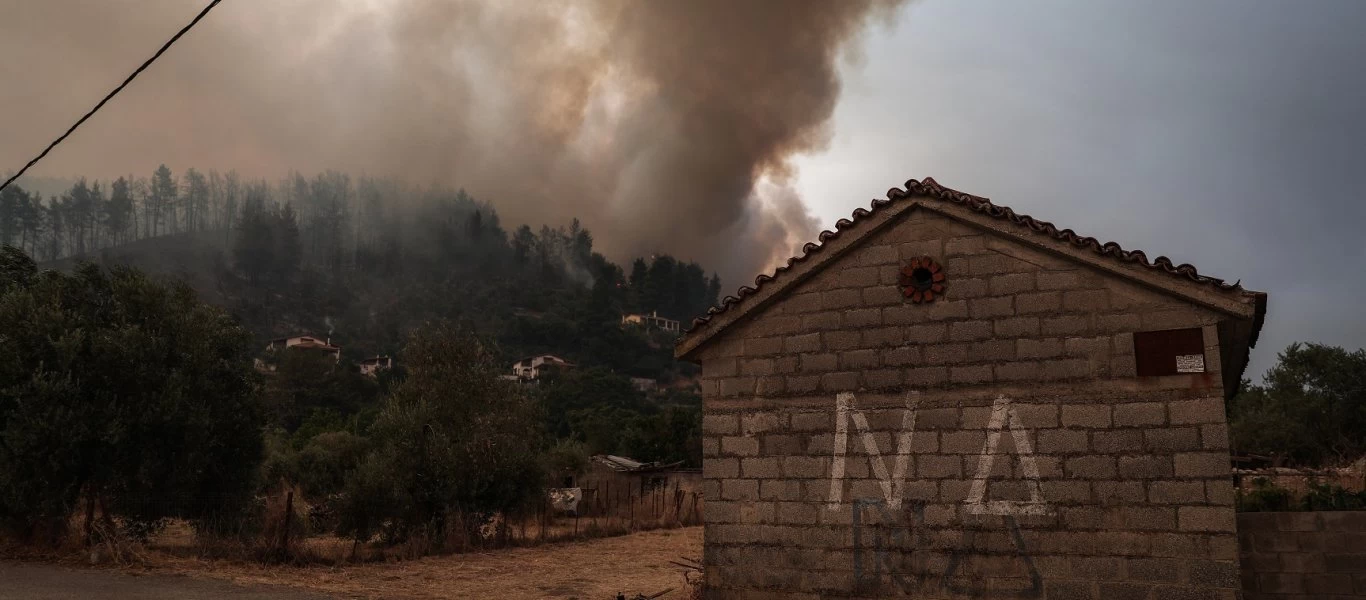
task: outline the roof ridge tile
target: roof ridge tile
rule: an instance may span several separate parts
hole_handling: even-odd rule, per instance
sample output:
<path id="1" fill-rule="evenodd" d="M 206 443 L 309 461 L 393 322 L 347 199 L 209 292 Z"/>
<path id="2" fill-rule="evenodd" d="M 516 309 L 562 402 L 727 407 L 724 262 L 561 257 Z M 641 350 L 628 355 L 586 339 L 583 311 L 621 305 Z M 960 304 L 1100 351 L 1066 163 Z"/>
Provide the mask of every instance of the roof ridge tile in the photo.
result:
<path id="1" fill-rule="evenodd" d="M 897 201 L 916 196 L 923 196 L 954 203 L 996 219 L 1007 221 L 1083 249 L 1089 249 L 1100 255 L 1112 257 L 1126 263 L 1132 263 L 1228 291 L 1241 290 L 1240 280 L 1230 285 L 1221 279 L 1199 274 L 1196 268 L 1187 262 L 1176 266 L 1167 256 L 1160 256 L 1150 261 L 1142 250 L 1125 250 L 1115 241 L 1101 242 L 1093 237 L 1077 235 L 1072 229 L 1059 229 L 1052 223 L 1017 213 L 1009 207 L 993 204 L 988 198 L 969 194 L 943 186 L 929 176 L 922 180 L 908 179 L 902 188 L 889 188 L 886 199 L 872 199 L 870 209 L 856 208 L 848 219 L 842 218 L 836 222 L 834 231 L 822 231 L 817 237 L 819 243 L 811 242 L 804 244 L 800 255 L 789 258 L 786 265 L 776 268 L 772 275 L 761 273 L 754 279 L 754 287 L 744 286 L 736 291 L 737 296 L 726 296 L 719 304 L 708 309 L 705 315 L 695 318 L 676 343 L 682 343 L 686 335 L 706 326 L 714 316 L 725 312 L 747 297 L 760 291 L 765 284 L 776 280 L 778 276 L 823 249 L 828 242 L 838 237 L 840 233 Z"/>

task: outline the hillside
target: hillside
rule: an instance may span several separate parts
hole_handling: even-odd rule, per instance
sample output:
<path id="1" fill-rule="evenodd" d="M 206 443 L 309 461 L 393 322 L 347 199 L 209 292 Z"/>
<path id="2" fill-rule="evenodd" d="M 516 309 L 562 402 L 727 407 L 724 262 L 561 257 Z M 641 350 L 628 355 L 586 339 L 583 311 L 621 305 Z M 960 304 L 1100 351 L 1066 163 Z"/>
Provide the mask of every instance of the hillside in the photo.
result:
<path id="1" fill-rule="evenodd" d="M 107 267 L 125 265 L 156 274 L 169 276 L 185 281 L 206 301 L 219 305 L 225 305 L 225 297 L 219 288 L 218 273 L 227 268 L 228 234 L 222 231 L 207 231 L 138 240 L 122 245 L 99 249 L 94 252 L 40 263 L 41 268 L 69 270 L 79 261 L 88 261 Z"/>
<path id="2" fill-rule="evenodd" d="M 669 352 L 669 337 L 622 329 L 619 321 L 624 313 L 653 311 L 684 323 L 714 304 L 721 284 L 697 265 L 662 256 L 641 257 L 624 269 L 593 251 L 593 236 L 576 220 L 566 226 L 503 230 L 494 207 L 457 190 L 413 188 L 394 181 L 359 179 L 328 171 L 309 180 L 298 174 L 276 184 L 190 169 L 179 179 L 163 166 L 146 179 L 121 179 L 103 184 L 79 179 L 64 193 L 47 197 L 12 187 L 0 201 L 0 242 L 16 244 L 56 268 L 70 268 L 79 258 L 110 266 L 122 264 L 184 280 L 207 301 L 229 309 L 262 341 L 301 332 L 330 337 L 350 359 L 397 352 L 408 332 L 429 320 L 454 320 L 497 342 L 509 361 L 531 353 L 553 352 L 576 362 L 641 377 L 666 378 L 680 373 Z"/>
<path id="3" fill-rule="evenodd" d="M 695 366 L 673 360 L 671 344 L 678 333 L 623 324 L 623 314 L 650 313 L 685 323 L 716 302 L 721 282 L 698 265 L 663 255 L 636 258 L 621 266 L 594 251 L 594 237 L 577 219 L 565 224 L 504 228 L 493 205 L 451 188 L 416 188 L 392 180 L 360 179 L 329 171 L 309 179 L 298 174 L 274 183 L 190 169 L 178 177 L 163 165 L 147 178 L 120 178 L 110 183 L 78 179 L 63 193 L 46 197 L 11 185 L 0 197 L 0 242 L 18 246 L 52 268 L 68 270 L 82 259 L 110 267 L 122 265 L 187 282 L 204 301 L 227 309 L 254 336 L 252 351 L 279 369 L 263 389 L 283 462 L 291 460 L 281 444 L 301 450 L 318 434 L 340 430 L 363 436 L 392 380 L 402 379 L 409 336 L 444 320 L 493 344 L 503 369 L 525 356 L 554 353 L 578 367 L 526 390 L 541 401 L 546 430 L 561 441 L 586 445 L 571 451 L 627 453 L 639 459 L 701 460 L 696 432 L 700 423 Z M 302 334 L 318 336 L 341 348 L 342 369 L 265 354 L 268 340 Z M 396 369 L 376 382 L 358 374 L 355 362 L 378 354 L 396 357 Z M 654 380 L 653 392 L 631 378 Z"/>

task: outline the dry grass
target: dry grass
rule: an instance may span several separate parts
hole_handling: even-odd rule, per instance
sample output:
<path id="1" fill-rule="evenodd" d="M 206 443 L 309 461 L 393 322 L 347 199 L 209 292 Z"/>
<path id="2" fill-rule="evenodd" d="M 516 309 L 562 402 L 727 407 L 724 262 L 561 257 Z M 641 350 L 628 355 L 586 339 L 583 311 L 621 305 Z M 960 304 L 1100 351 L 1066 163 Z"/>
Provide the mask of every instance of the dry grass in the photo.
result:
<path id="1" fill-rule="evenodd" d="M 400 561 L 332 567 L 303 567 L 271 566 L 239 561 L 206 560 L 161 554 L 143 564 L 140 570 L 224 579 L 235 583 L 285 585 L 341 596 L 359 598 L 576 598 L 580 600 L 613 600 L 617 593 L 650 595 L 671 587 L 675 590 L 661 597 L 665 600 L 687 598 L 683 568 L 668 562 L 683 557 L 701 557 L 702 527 L 646 531 L 623 536 Z"/>

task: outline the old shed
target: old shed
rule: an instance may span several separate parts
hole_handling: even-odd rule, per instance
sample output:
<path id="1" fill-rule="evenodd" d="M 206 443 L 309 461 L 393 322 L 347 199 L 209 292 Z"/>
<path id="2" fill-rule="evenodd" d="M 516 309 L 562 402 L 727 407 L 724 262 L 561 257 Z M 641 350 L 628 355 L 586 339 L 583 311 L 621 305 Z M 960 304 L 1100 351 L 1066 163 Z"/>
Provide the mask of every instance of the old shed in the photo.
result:
<path id="1" fill-rule="evenodd" d="M 1241 375 L 1265 314 L 1266 295 L 1197 273 L 1195 268 L 1088 238 L 927 180 L 913 180 L 840 223 L 771 276 L 764 275 L 694 323 L 675 348 L 679 357 L 701 363 L 704 405 L 705 564 L 709 598 L 1025 597 L 1054 599 L 1151 598 L 1233 598 L 1240 581 L 1225 406 Z"/>

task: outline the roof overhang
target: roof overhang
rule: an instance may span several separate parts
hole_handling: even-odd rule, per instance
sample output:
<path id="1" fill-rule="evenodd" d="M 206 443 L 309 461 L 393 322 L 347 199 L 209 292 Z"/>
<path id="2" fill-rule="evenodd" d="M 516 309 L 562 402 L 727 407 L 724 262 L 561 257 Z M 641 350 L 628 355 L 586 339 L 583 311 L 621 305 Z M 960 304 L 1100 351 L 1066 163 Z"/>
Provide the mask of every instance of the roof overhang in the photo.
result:
<path id="1" fill-rule="evenodd" d="M 698 321 L 675 345 L 675 357 L 696 362 L 700 350 L 734 324 L 762 311 L 792 288 L 809 279 L 859 245 L 870 236 L 889 227 L 914 210 L 926 210 L 992 234 L 1050 254 L 1054 254 L 1250 324 L 1245 335 L 1246 349 L 1254 346 L 1266 310 L 1266 294 L 1242 289 L 1239 285 L 1200 275 L 1189 265 L 1174 265 L 1164 256 L 1150 263 L 1142 251 L 1126 251 L 1113 242 L 1103 243 L 1016 213 L 1008 208 L 992 204 L 989 200 L 939 186 L 932 179 L 907 181 L 907 190 L 891 189 L 886 200 L 874 200 L 870 211 L 861 208 L 853 212 L 853 220 L 841 219 L 834 230 L 821 233 L 819 243 L 806 244 L 800 257 L 794 257 L 772 275 L 759 275 L 753 287 L 744 287 Z"/>

